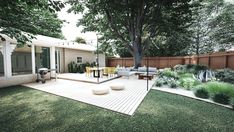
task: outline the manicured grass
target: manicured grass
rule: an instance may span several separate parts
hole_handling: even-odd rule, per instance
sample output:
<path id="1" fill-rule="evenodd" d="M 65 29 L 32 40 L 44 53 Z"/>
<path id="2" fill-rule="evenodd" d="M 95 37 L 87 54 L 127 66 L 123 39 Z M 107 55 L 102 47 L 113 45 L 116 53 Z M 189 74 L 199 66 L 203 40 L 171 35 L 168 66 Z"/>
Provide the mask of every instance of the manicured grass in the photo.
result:
<path id="1" fill-rule="evenodd" d="M 136 112 L 134 116 L 128 116 L 100 108 L 57 96 L 20 86 L 19 86 L 0 89 L 0 131 L 80 131 L 147 131 L 187 131 L 185 132 L 194 131 L 211 131 L 209 132 L 222 131 L 234 131 L 234 111 L 218 106 L 176 95 L 160 92 L 155 90 L 151 90 L 142 103 Z"/>

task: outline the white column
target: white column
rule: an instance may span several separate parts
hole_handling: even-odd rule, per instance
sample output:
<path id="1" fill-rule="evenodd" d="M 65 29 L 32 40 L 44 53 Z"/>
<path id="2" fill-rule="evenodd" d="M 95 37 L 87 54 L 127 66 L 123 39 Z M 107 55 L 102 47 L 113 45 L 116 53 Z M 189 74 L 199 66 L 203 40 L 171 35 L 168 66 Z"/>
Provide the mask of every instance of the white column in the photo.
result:
<path id="1" fill-rule="evenodd" d="M 32 74 L 33 74 L 37 73 L 35 71 L 35 46 L 33 45 L 31 45 L 31 55 L 32 59 L 31 57 L 32 61 Z"/>
<path id="2" fill-rule="evenodd" d="M 55 58 L 55 47 L 50 47 L 50 69 L 56 69 Z M 52 72 L 51 70 L 51 76 L 54 77 L 55 77 L 55 73 L 57 73 L 53 70 Z"/>
<path id="3" fill-rule="evenodd" d="M 4 43 L 3 41 L 3 46 L 2 51 L 4 62 L 4 71 L 5 77 L 10 78 L 12 75 L 12 68 L 11 59 L 11 55 L 16 46 L 17 45 L 11 45 L 9 41 L 5 41 Z"/>

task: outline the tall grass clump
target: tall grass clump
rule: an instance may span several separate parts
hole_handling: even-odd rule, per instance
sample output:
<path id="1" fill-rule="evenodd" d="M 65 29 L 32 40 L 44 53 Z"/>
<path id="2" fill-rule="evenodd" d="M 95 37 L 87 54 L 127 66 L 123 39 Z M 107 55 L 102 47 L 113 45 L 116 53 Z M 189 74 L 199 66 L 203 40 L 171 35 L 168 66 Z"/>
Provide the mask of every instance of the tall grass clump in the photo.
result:
<path id="1" fill-rule="evenodd" d="M 213 81 L 214 82 L 209 82 L 205 84 L 204 85 L 205 88 L 207 89 L 209 93 L 213 95 L 215 94 L 222 93 L 227 95 L 231 97 L 234 97 L 234 85 L 228 83 Z"/>

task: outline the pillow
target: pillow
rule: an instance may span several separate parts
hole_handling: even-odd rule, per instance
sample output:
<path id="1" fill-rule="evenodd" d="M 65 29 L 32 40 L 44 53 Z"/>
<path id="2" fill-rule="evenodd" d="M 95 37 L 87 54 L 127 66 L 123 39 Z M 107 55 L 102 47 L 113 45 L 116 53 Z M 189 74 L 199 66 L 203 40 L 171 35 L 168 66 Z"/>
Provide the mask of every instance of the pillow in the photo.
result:
<path id="1" fill-rule="evenodd" d="M 146 67 L 139 67 L 138 70 L 138 72 L 146 72 Z"/>

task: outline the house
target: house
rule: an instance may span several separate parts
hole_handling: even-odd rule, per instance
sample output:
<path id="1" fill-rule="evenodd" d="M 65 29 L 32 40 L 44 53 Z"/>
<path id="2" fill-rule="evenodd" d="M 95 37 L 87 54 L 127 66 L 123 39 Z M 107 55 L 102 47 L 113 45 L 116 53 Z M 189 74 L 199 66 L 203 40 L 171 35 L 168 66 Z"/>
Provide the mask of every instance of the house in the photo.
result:
<path id="1" fill-rule="evenodd" d="M 0 87 L 4 87 L 14 85 L 18 85 L 24 83 L 32 82 L 36 80 L 36 71 L 38 68 L 45 67 L 51 69 L 57 69 L 58 73 L 64 73 L 68 72 L 68 64 L 73 61 L 79 63 L 92 62 L 96 62 L 96 54 L 93 52 L 97 49 L 94 46 L 85 44 L 80 44 L 73 42 L 68 42 L 65 40 L 39 35 L 36 36 L 36 39 L 33 39 L 32 42 L 28 42 L 24 47 L 16 47 L 17 41 L 5 35 L 1 34 L 6 40 L 0 40 Z M 100 67 L 105 66 L 105 55 L 101 54 L 99 56 L 99 63 Z M 50 75 L 55 76 L 55 71 L 52 71 Z"/>

